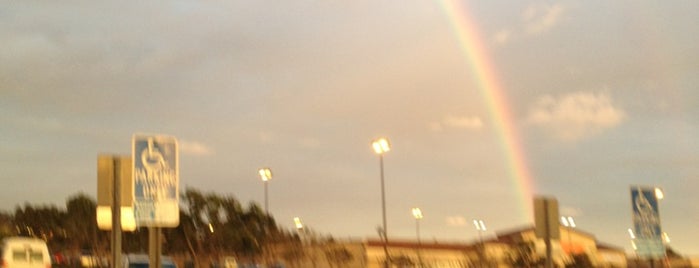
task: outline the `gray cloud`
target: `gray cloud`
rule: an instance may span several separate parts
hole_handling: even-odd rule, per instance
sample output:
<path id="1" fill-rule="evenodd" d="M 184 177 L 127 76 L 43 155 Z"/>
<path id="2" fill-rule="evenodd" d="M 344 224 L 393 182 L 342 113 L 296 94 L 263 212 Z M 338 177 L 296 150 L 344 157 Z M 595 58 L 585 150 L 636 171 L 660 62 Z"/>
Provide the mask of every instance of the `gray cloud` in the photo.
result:
<path id="1" fill-rule="evenodd" d="M 575 141 L 595 135 L 606 129 L 616 127 L 625 119 L 626 115 L 624 111 L 615 106 L 610 96 L 606 93 L 580 92 L 573 92 L 557 98 L 549 95 L 541 97 L 530 109 L 527 120 L 531 124 L 547 129 L 551 135 L 561 140 L 568 141 Z"/>
<path id="2" fill-rule="evenodd" d="M 522 19 L 525 24 L 524 27 L 525 33 L 533 35 L 543 33 L 550 30 L 558 24 L 565 10 L 564 6 L 558 2 L 550 5 L 540 4 L 534 4 L 527 7 L 522 13 Z"/>
<path id="3" fill-rule="evenodd" d="M 178 142 L 180 153 L 198 156 L 205 156 L 213 154 L 215 152 L 211 148 L 203 143 L 196 141 L 183 140 L 179 140 Z"/>

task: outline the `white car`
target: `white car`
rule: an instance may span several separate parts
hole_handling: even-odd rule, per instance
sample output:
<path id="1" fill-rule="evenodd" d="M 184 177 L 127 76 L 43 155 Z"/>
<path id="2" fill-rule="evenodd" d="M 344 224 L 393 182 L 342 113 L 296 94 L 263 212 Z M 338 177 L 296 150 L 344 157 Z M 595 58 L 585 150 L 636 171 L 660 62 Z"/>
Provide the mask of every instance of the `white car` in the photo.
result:
<path id="1" fill-rule="evenodd" d="M 45 241 L 36 238 L 22 237 L 9 237 L 2 240 L 0 244 L 0 266 L 3 268 L 51 268 L 51 258 Z"/>

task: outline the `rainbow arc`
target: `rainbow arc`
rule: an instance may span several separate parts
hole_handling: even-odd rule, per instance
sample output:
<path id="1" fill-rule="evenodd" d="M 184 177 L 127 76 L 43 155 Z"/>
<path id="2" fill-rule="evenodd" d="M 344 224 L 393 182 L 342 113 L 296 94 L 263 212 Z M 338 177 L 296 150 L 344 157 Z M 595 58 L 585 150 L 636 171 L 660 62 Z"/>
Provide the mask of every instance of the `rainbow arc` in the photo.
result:
<path id="1" fill-rule="evenodd" d="M 522 205 L 521 218 L 532 222 L 533 216 L 533 181 L 529 171 L 519 133 L 512 115 L 505 91 L 499 82 L 496 70 L 488 56 L 489 54 L 484 44 L 482 36 L 478 32 L 477 24 L 472 20 L 467 8 L 462 1 L 450 0 L 441 0 L 441 5 L 451 23 L 454 33 L 457 38 L 465 60 L 473 70 L 477 81 L 479 90 L 484 97 L 488 111 L 507 163 L 509 176 L 517 196 Z"/>

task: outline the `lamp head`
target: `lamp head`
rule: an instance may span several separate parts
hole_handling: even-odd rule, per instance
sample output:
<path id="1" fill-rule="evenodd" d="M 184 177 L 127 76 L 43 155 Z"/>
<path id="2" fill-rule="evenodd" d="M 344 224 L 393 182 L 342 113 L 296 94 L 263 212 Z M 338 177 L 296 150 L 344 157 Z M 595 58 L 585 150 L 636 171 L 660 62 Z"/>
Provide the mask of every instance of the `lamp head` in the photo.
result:
<path id="1" fill-rule="evenodd" d="M 412 213 L 416 220 L 417 219 L 422 219 L 423 217 L 423 213 L 422 215 L 421 209 L 416 207 L 417 208 L 412 208 Z"/>
<path id="2" fill-rule="evenodd" d="M 391 150 L 389 141 L 385 138 L 380 138 L 371 143 L 374 150 L 377 154 L 382 154 Z"/>
<path id="3" fill-rule="evenodd" d="M 258 170 L 259 174 L 263 182 L 264 180 L 265 182 L 271 180 L 272 176 L 271 170 L 268 168 L 263 168 Z"/>

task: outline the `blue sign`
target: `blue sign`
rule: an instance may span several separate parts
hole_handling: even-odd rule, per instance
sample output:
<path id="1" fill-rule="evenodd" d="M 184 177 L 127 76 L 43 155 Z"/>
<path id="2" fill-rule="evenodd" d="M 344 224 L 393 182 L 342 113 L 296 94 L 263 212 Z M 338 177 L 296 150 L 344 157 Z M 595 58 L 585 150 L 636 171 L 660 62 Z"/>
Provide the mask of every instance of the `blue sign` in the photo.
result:
<path id="1" fill-rule="evenodd" d="M 176 227 L 179 223 L 179 192 L 178 151 L 177 141 L 174 137 L 166 136 L 133 135 L 133 179 L 134 213 L 136 224 L 140 226 L 163 227 Z"/>
<path id="2" fill-rule="evenodd" d="M 665 256 L 665 247 L 663 241 L 663 235 L 661 229 L 658 205 L 658 199 L 656 195 L 655 188 L 635 186 L 631 188 L 631 196 L 633 216 L 632 216 L 635 234 L 635 238 L 634 242 L 638 255 L 642 257 L 658 258 Z"/>

